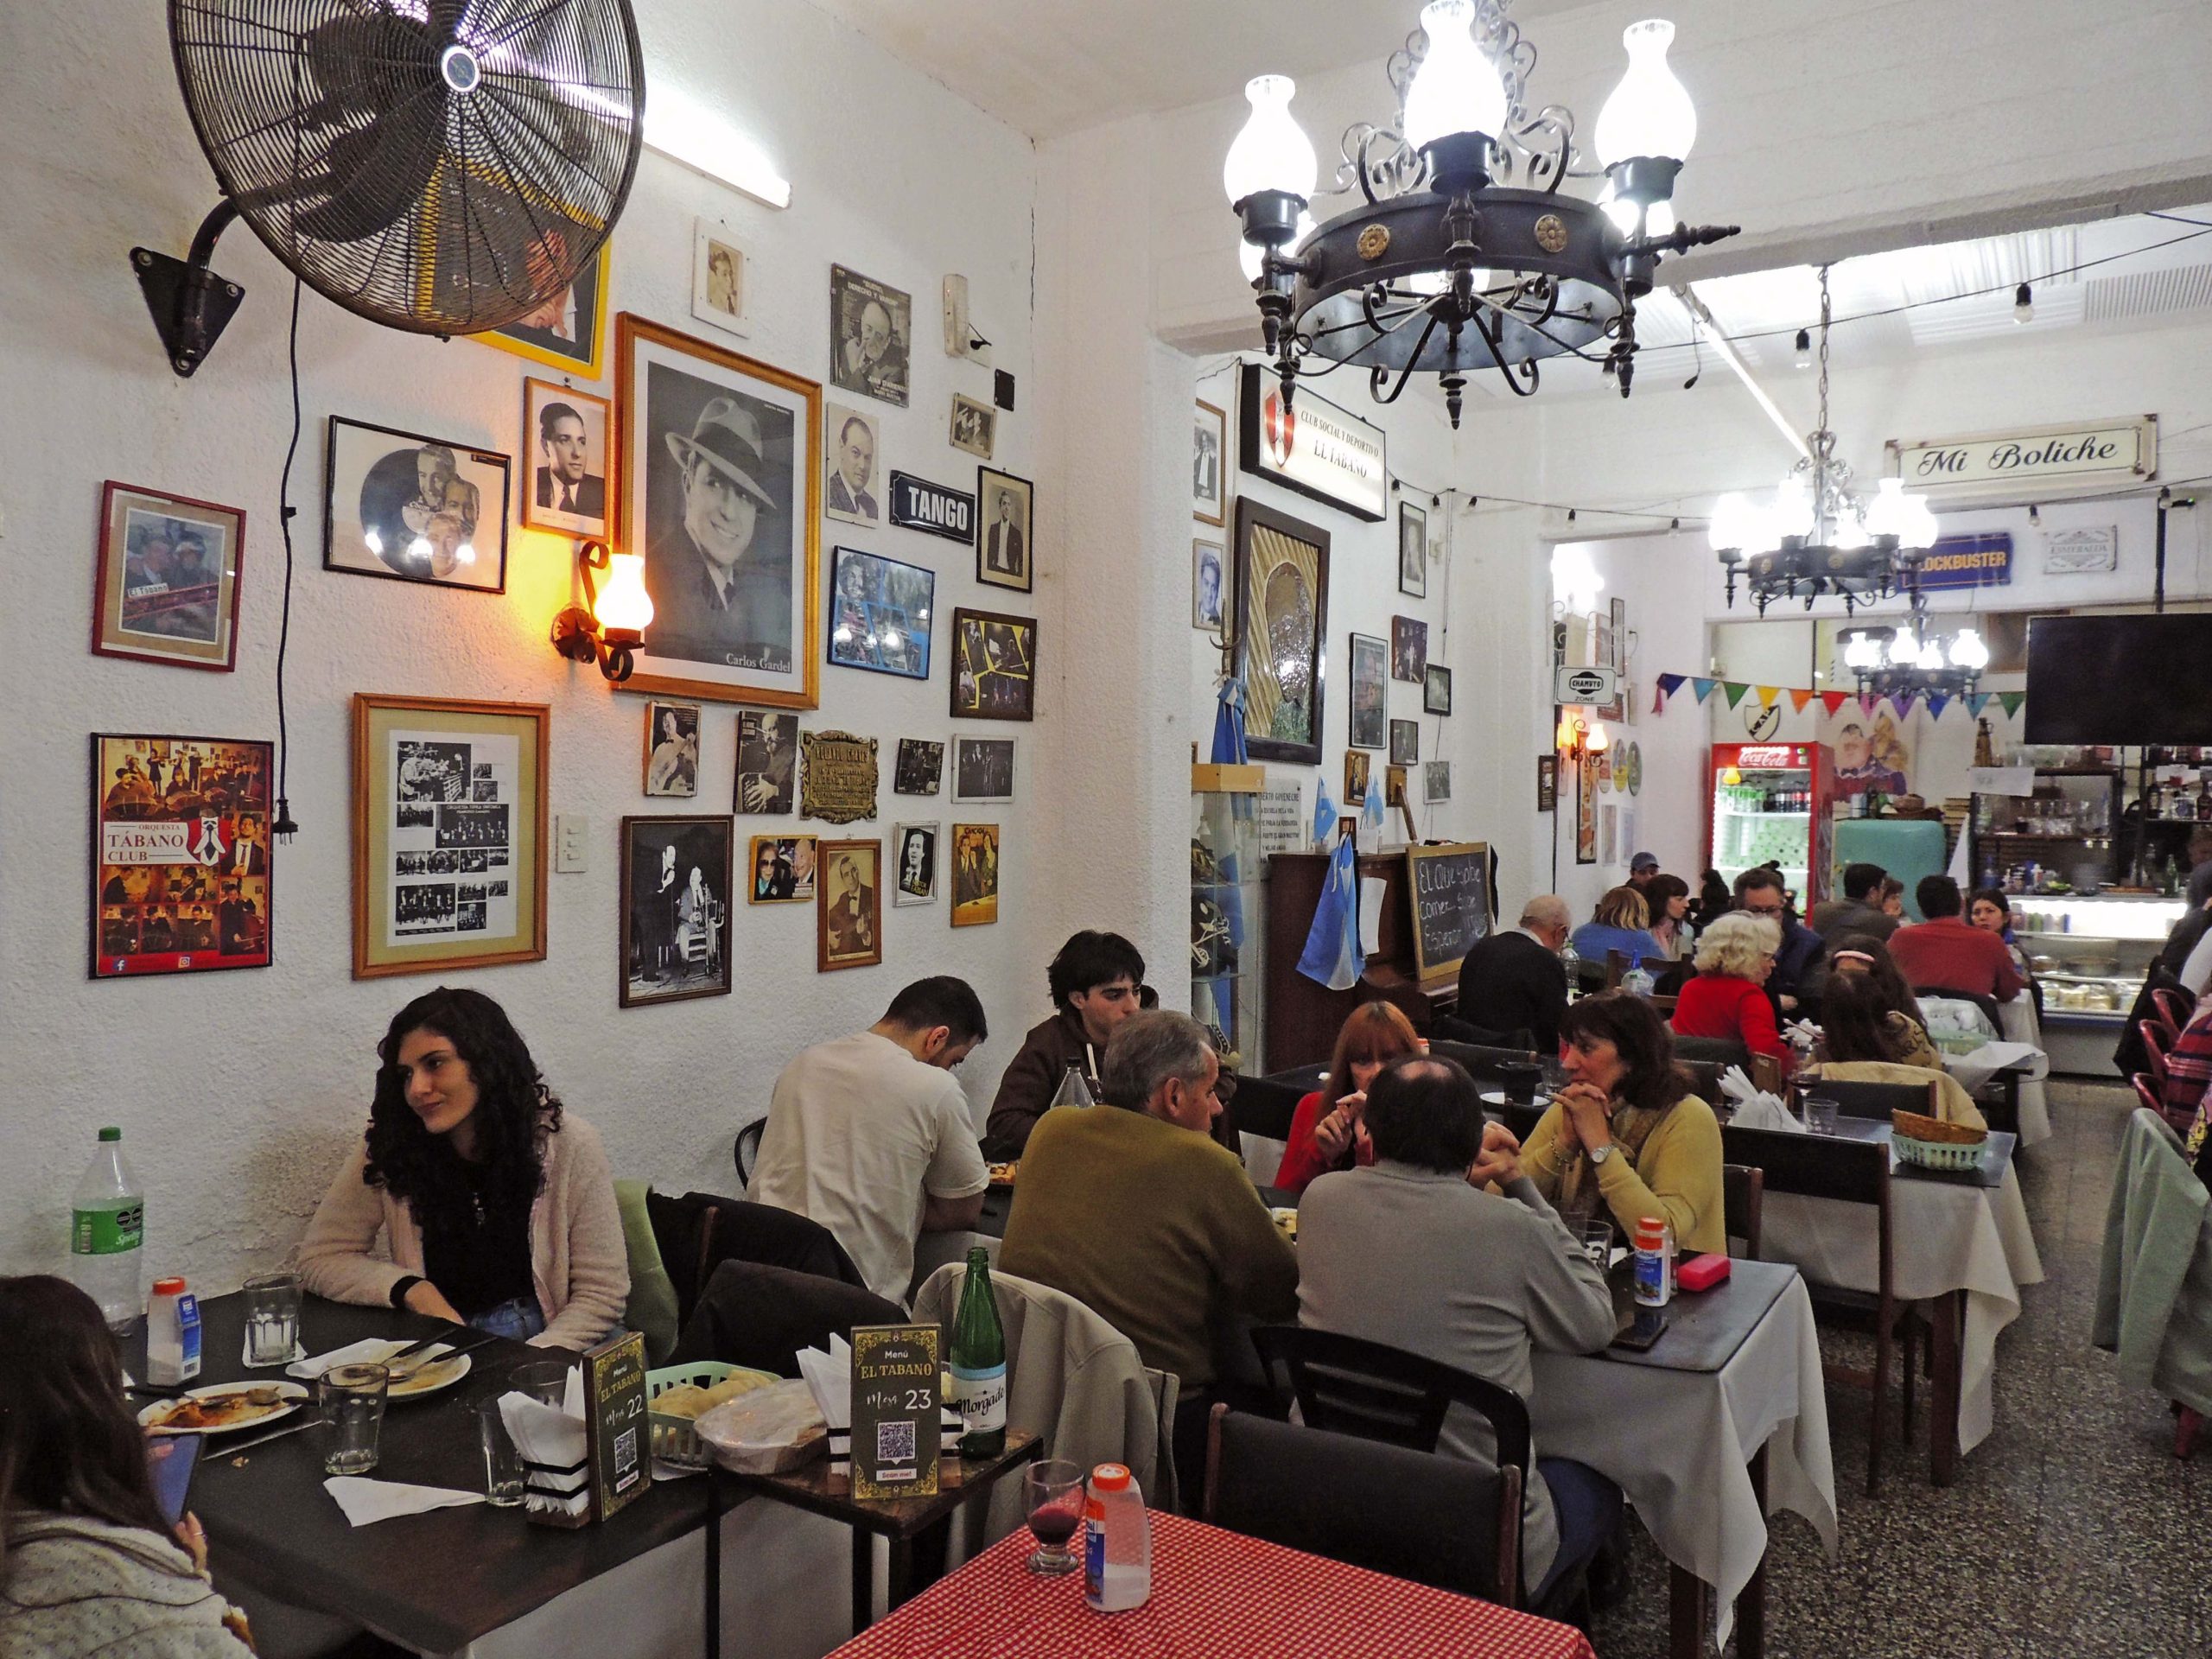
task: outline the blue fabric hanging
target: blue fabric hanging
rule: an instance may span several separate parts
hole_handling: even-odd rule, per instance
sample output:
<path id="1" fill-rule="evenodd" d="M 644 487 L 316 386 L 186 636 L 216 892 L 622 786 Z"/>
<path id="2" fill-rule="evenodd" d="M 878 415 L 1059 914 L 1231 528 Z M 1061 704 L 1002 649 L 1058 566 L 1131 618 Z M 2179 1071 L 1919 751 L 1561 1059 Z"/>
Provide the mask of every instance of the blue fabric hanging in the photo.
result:
<path id="1" fill-rule="evenodd" d="M 1317 793 L 1313 827 L 1314 849 L 1325 851 L 1336 830 L 1339 811 L 1330 793 L 1325 779 L 1317 780 Z"/>
<path id="2" fill-rule="evenodd" d="M 1322 889 L 1305 947 L 1296 965 L 1299 972 L 1335 991 L 1353 988 L 1364 971 L 1364 958 L 1359 938 L 1357 850 L 1351 836 L 1341 837 L 1331 858 L 1331 869 Z"/>
<path id="3" fill-rule="evenodd" d="M 1362 804 L 1361 817 L 1370 830 L 1379 834 L 1385 822 L 1386 811 L 1383 793 L 1377 768 L 1370 772 L 1367 793 Z"/>
<path id="4" fill-rule="evenodd" d="M 1225 679 L 1220 692 L 1212 743 L 1211 761 L 1217 765 L 1249 765 L 1243 682 L 1238 677 Z"/>

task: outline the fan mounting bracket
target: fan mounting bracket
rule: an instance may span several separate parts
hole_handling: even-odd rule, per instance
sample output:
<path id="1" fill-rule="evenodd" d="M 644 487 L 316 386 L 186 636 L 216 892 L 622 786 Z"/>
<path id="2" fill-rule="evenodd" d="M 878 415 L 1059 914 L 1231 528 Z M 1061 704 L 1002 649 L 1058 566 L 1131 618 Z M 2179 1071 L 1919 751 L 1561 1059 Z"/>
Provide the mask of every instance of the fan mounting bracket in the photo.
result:
<path id="1" fill-rule="evenodd" d="M 243 287 L 213 272 L 203 258 L 183 261 L 155 250 L 137 246 L 131 251 L 131 262 L 150 314 L 175 374 L 188 378 L 195 372 L 233 317 L 245 296 Z"/>

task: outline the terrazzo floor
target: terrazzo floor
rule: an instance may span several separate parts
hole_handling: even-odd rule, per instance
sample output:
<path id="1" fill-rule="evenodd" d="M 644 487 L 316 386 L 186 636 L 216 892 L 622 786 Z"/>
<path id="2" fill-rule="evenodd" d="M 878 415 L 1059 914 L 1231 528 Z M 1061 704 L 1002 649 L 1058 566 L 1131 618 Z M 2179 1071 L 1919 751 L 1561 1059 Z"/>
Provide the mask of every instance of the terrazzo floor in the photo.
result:
<path id="1" fill-rule="evenodd" d="M 1827 1560 L 1811 1526 L 1792 1514 L 1775 1520 L 1769 1569 L 1769 1656 L 1786 1659 L 2196 1659 L 2212 1654 L 2212 1578 L 2203 1551 L 2212 1535 L 2212 1431 L 2186 1465 L 2171 1456 L 2173 1417 L 2157 1395 L 2120 1385 L 2113 1357 L 2089 1346 L 2100 1248 L 2113 1162 L 2132 1096 L 2119 1084 L 2054 1082 L 2049 1089 L 2055 1136 L 2021 1160 L 2022 1188 L 2048 1276 L 2024 1292 L 2022 1314 L 1999 1339 L 1994 1433 L 1961 1460 L 1958 1483 L 1942 1491 L 1928 1484 L 1925 1414 L 1909 1454 L 1894 1436 L 1879 1497 L 1866 1497 L 1866 1395 L 1845 1387 L 1827 1393 L 1840 1508 L 1838 1554 Z M 1598 1616 L 1591 1635 L 1600 1659 L 1662 1659 L 1667 1651 L 1667 1563 L 1638 1529 L 1627 1600 Z M 1823 1346 L 1841 1357 L 1853 1339 L 1822 1334 Z"/>

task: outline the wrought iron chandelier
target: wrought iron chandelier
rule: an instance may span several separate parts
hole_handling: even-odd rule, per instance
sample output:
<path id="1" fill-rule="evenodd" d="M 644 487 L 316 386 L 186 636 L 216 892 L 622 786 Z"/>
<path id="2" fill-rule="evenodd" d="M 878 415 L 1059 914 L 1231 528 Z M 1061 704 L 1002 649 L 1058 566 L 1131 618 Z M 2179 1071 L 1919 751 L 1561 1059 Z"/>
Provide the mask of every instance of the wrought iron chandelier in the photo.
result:
<path id="1" fill-rule="evenodd" d="M 1605 183 L 1594 200 L 1561 191 L 1578 160 L 1573 113 L 1555 105 L 1529 112 L 1524 97 L 1536 54 L 1505 14 L 1510 0 L 1433 0 L 1386 71 L 1400 104 L 1394 125 L 1357 123 L 1345 130 L 1330 195 L 1357 188 L 1363 200 L 1351 210 L 1316 226 L 1310 211 L 1319 172 L 1313 148 L 1290 113 L 1291 79 L 1264 74 L 1246 86 L 1253 111 L 1224 161 L 1224 186 L 1243 223 L 1244 266 L 1257 296 L 1264 342 L 1289 400 L 1299 376 L 1351 364 L 1367 367 L 1375 400 L 1394 403 L 1415 372 L 1438 375 L 1456 429 L 1468 374 L 1494 366 L 1517 396 L 1535 393 L 1541 359 L 1563 353 L 1603 364 L 1627 397 L 1634 375 L 1636 301 L 1650 290 L 1661 257 L 1736 234 L 1738 227 L 1678 225 L 1670 197 L 1697 130 L 1692 101 L 1664 60 L 1673 24 L 1652 19 L 1625 31 L 1630 67 L 1600 113 L 1594 137 Z"/>
<path id="2" fill-rule="evenodd" d="M 1961 697 L 1973 695 L 1988 660 L 1987 647 L 1970 622 L 1950 639 L 1948 647 L 1931 632 L 1924 601 L 1916 592 L 1910 614 L 1903 627 L 1870 626 L 1843 630 L 1844 664 L 1853 671 L 1860 695 L 1909 701 L 1913 697 Z"/>
<path id="3" fill-rule="evenodd" d="M 1860 604 L 1903 594 L 1919 614 L 1919 563 L 1938 537 L 1936 517 L 1922 498 L 1904 494 L 1900 479 L 1883 478 L 1872 503 L 1864 503 L 1852 487 L 1853 471 L 1834 454 L 1836 439 L 1829 425 L 1831 302 L 1827 266 L 1820 270 L 1818 426 L 1805 440 L 1808 449 L 1765 506 L 1733 492 L 1716 501 L 1708 537 L 1726 572 L 1726 601 L 1732 609 L 1739 574 L 1760 614 L 1777 599 L 1802 597 L 1808 610 L 1825 594 L 1840 596 L 1849 615 Z"/>

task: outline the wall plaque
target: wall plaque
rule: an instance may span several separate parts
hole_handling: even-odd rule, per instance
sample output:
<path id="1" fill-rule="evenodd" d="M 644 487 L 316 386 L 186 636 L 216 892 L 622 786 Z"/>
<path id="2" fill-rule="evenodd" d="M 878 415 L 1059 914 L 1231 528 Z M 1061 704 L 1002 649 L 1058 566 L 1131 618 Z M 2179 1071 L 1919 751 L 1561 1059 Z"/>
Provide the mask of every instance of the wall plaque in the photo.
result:
<path id="1" fill-rule="evenodd" d="M 1239 400 L 1241 470 L 1329 503 L 1371 523 L 1383 520 L 1389 510 L 1389 486 L 1384 430 L 1303 388 L 1287 405 L 1271 372 L 1264 374 L 1261 365 L 1243 365 Z"/>
<path id="2" fill-rule="evenodd" d="M 889 522 L 895 526 L 913 529 L 963 543 L 972 543 L 975 537 L 976 497 L 894 470 L 890 473 Z"/>
<path id="3" fill-rule="evenodd" d="M 2149 479 L 2157 474 L 2158 416 L 2154 416 L 1933 441 L 1891 440 L 1886 446 L 1887 471 L 1913 490 L 1942 489 L 1948 494 L 1999 495 L 2043 484 Z"/>
<path id="4" fill-rule="evenodd" d="M 837 731 L 802 733 L 801 815 L 839 824 L 877 817 L 878 741 Z"/>

